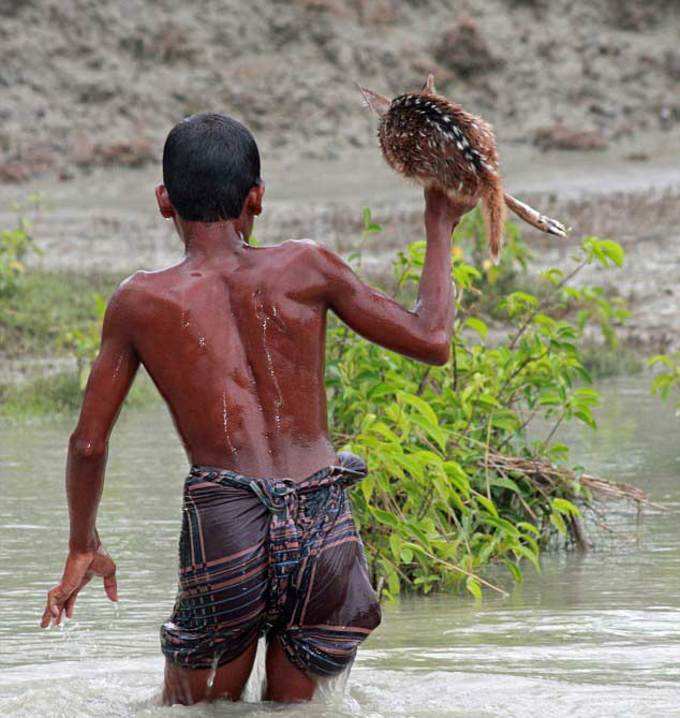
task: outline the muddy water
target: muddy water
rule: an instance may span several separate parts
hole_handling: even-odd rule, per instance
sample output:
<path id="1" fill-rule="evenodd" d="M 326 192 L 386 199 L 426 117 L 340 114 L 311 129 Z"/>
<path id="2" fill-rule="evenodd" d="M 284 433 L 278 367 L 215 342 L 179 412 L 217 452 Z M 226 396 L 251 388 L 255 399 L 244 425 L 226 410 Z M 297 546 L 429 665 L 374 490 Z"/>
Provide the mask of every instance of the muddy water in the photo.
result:
<path id="1" fill-rule="evenodd" d="M 121 603 L 116 612 L 98 585 L 88 587 L 79 600 L 76 615 L 63 631 L 41 632 L 38 626 L 43 594 L 58 575 L 66 538 L 62 475 L 65 441 L 73 420 L 40 421 L 29 425 L 0 427 L 0 478 L 4 492 L 0 510 L 0 714 L 4 716 L 259 716 L 474 717 L 541 716 L 680 716 L 680 460 L 677 437 L 680 425 L 672 410 L 648 395 L 645 379 L 603 384 L 606 402 L 599 414 L 601 428 L 597 434 L 573 429 L 562 436 L 576 446 L 575 459 L 604 475 L 639 484 L 669 508 L 666 512 L 647 510 L 640 521 L 623 506 L 613 511 L 609 521 L 614 537 L 596 536 L 596 550 L 586 557 L 561 553 L 544 557 L 541 576 L 527 569 L 527 580 L 506 599 L 489 597 L 482 605 L 454 595 L 407 599 L 385 609 L 384 623 L 361 652 L 344 691 L 328 691 L 312 706 L 275 709 L 259 702 L 167 709 L 153 705 L 162 672 L 157 631 L 173 600 L 181 483 L 187 466 L 162 408 L 124 412 L 112 439 L 109 471 L 99 524 L 101 534 L 119 565 Z"/>

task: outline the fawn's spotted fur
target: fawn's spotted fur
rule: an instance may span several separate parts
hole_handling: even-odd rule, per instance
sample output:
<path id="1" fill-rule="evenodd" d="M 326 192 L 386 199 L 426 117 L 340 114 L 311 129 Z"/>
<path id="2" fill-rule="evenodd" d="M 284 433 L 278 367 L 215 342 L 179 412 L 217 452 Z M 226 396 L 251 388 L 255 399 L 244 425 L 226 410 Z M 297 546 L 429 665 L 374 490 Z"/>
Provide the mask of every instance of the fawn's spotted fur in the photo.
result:
<path id="1" fill-rule="evenodd" d="M 501 250 L 506 206 L 527 222 L 547 233 L 566 237 L 567 230 L 558 222 L 545 216 L 504 192 L 499 169 L 499 159 L 492 127 L 486 121 L 467 112 L 459 105 L 436 93 L 432 74 L 419 94 L 404 94 L 390 100 L 366 89 L 360 88 L 368 104 L 380 117 L 378 133 L 381 148 L 386 161 L 395 171 L 426 186 L 436 185 L 452 196 L 481 196 L 492 258 L 497 261 Z"/>

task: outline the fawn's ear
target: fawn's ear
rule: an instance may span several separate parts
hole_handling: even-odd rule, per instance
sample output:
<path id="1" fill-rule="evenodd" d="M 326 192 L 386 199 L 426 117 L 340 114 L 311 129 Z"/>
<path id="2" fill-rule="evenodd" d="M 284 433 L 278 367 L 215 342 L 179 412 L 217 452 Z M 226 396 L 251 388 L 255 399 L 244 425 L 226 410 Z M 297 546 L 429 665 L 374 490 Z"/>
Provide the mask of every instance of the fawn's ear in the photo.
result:
<path id="1" fill-rule="evenodd" d="M 427 77 L 425 84 L 420 92 L 423 94 L 436 94 L 436 91 L 434 83 L 434 76 L 431 72 Z"/>
<path id="2" fill-rule="evenodd" d="M 357 85 L 358 88 L 362 94 L 367 107 L 380 116 L 384 115 L 388 111 L 391 104 L 391 100 L 372 91 Z"/>

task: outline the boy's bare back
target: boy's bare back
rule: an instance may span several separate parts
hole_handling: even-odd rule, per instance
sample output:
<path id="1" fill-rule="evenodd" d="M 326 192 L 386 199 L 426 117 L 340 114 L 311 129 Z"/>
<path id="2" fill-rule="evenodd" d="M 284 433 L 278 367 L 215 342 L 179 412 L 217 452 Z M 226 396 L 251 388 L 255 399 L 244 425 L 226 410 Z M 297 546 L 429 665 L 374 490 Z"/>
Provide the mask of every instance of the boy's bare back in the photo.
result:
<path id="1" fill-rule="evenodd" d="M 198 232 L 184 261 L 164 271 L 136 273 L 121 286 L 108 311 L 101 354 L 92 376 L 107 379 L 107 363 L 113 361 L 113 373 L 124 380 L 126 370 L 132 377 L 140 361 L 146 368 L 168 405 L 191 463 L 232 469 L 248 475 L 301 478 L 334 461 L 335 454 L 328 435 L 324 373 L 326 314 L 329 308 L 367 338 L 425 361 L 438 362 L 447 357 L 448 345 L 447 332 L 428 322 L 361 282 L 341 259 L 313 242 L 293 239 L 273 247 L 251 247 L 234 234 L 222 239 L 224 251 L 195 251 L 202 238 Z"/>
<path id="2" fill-rule="evenodd" d="M 167 402 L 192 463 L 229 468 L 248 475 L 301 478 L 334 461 L 334 451 L 328 438 L 323 371 L 326 306 L 319 266 L 319 250 L 313 243 L 290 241 L 275 247 L 255 248 L 246 246 L 219 261 L 202 257 L 189 259 L 165 271 L 135 274 L 120 291 L 119 302 L 135 351 Z"/>

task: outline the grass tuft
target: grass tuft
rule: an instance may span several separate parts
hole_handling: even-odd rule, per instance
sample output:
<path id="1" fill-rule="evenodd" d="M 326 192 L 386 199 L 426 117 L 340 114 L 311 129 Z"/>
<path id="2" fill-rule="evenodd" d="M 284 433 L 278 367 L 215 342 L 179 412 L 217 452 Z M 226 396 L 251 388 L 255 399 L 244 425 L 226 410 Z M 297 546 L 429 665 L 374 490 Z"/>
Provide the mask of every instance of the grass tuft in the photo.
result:
<path id="1" fill-rule="evenodd" d="M 62 372 L 49 376 L 44 376 L 24 383 L 0 385 L 0 417 L 15 419 L 25 419 L 37 416 L 60 414 L 76 414 L 80 408 L 83 394 L 77 372 Z M 161 400 L 158 393 L 147 373 L 141 370 L 126 400 L 125 407 L 141 407 L 150 405 Z"/>

